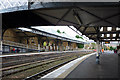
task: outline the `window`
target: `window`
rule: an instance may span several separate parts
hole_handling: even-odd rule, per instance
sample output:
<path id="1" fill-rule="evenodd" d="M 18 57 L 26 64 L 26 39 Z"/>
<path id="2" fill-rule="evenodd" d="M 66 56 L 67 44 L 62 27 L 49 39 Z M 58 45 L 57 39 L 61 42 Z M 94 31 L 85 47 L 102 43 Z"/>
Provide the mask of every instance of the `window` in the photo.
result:
<path id="1" fill-rule="evenodd" d="M 107 27 L 107 31 L 111 31 L 112 29 L 112 27 Z"/>
<path id="2" fill-rule="evenodd" d="M 120 30 L 120 28 L 117 27 L 116 30 Z"/>
<path id="3" fill-rule="evenodd" d="M 101 27 L 100 31 L 103 31 L 103 27 Z"/>
<path id="4" fill-rule="evenodd" d="M 101 37 L 104 37 L 104 35 L 103 33 Z"/>
<path id="5" fill-rule="evenodd" d="M 107 34 L 107 37 L 110 37 L 110 34 Z"/>
<path id="6" fill-rule="evenodd" d="M 116 39 L 111 39 L 114 40 Z"/>
<path id="7" fill-rule="evenodd" d="M 116 37 L 116 34 L 113 34 L 113 37 Z"/>
<path id="8" fill-rule="evenodd" d="M 119 40 L 120 40 L 120 39 L 116 39 Z"/>

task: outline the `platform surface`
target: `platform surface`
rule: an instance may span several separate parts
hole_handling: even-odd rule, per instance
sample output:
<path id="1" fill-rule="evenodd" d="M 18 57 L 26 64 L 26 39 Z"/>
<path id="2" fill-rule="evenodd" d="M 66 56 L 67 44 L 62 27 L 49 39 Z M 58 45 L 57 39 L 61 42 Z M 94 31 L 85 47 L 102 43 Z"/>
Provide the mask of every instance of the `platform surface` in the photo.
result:
<path id="1" fill-rule="evenodd" d="M 93 50 L 73 50 L 71 51 L 54 51 L 42 52 L 30 53 L 14 53 L 8 54 L 10 53 L 4 54 L 4 52 L 1 56 L 0 54 L 0 58 L 3 57 L 7 57 L 16 56 L 20 56 L 29 55 L 42 54 L 46 54 L 59 53 L 67 53 L 72 52 L 70 53 L 75 52 L 89 52 Z"/>
<path id="2" fill-rule="evenodd" d="M 88 54 L 84 56 L 78 58 L 72 61 L 57 69 L 52 72 L 51 72 L 39 79 L 37 80 L 51 80 L 58 79 L 62 79 L 68 75 L 72 70 L 75 70 L 73 69 L 86 59 L 90 57 L 91 56 L 96 54 L 96 52 L 93 53 L 89 54 Z"/>
<path id="3" fill-rule="evenodd" d="M 106 51 L 105 53 L 100 56 L 100 64 L 96 64 L 95 61 L 96 56 L 94 55 L 91 56 L 78 65 L 72 72 L 68 74 L 64 80 L 73 79 L 82 79 L 80 80 L 85 79 L 90 79 L 95 78 L 93 79 L 98 78 L 105 79 L 107 80 L 107 78 L 111 79 L 112 78 L 113 80 L 117 80 L 119 77 L 119 70 L 120 72 L 119 68 L 119 64 L 120 65 L 118 60 L 120 60 L 119 58 L 120 56 L 119 56 L 111 51 Z"/>

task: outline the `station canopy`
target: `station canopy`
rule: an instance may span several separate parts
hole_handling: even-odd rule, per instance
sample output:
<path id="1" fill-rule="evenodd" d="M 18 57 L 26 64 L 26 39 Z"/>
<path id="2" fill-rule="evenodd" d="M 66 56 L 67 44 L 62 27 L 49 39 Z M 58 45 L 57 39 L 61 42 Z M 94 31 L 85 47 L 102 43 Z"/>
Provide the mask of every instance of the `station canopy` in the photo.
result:
<path id="1" fill-rule="evenodd" d="M 85 35 L 91 39 L 95 40 L 106 41 L 120 41 L 120 3 L 118 2 L 93 2 L 89 3 L 75 2 L 43 2 L 39 3 L 30 2 L 28 6 L 29 12 L 36 15 L 40 17 L 46 21 L 47 25 L 51 25 L 66 26 L 73 26 L 84 35 Z M 22 13 L 25 11 L 21 11 L 18 13 Z M 37 26 L 33 24 L 32 26 Z M 35 21 L 36 21 L 35 17 L 34 20 Z M 39 21 L 36 22 L 40 23 Z M 18 19 L 17 17 L 16 21 Z M 41 26 L 43 26 L 42 24 Z M 42 20 L 41 21 L 42 23 Z"/>

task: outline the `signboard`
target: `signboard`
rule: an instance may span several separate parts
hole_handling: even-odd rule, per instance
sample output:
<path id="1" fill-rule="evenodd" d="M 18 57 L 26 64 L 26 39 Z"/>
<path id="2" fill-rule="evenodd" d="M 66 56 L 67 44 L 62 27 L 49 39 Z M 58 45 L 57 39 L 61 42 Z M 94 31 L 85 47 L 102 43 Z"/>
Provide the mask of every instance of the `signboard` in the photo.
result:
<path id="1" fill-rule="evenodd" d="M 111 41 L 106 41 L 105 44 L 109 44 L 110 42 Z"/>

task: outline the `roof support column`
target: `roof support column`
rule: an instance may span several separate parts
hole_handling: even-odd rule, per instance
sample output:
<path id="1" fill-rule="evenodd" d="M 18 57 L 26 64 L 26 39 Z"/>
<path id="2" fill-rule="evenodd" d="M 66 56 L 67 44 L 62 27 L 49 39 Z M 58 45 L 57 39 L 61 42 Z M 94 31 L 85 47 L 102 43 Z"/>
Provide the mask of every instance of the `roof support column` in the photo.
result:
<path id="1" fill-rule="evenodd" d="M 3 40 L 2 36 L 3 38 L 2 33 L 2 14 L 0 14 L 0 54 L 2 54 L 2 38 Z"/>
<path id="2" fill-rule="evenodd" d="M 56 51 L 58 51 L 58 40 L 56 40 L 55 47 L 56 47 Z"/>
<path id="3" fill-rule="evenodd" d="M 2 14 L 0 14 L 0 55 L 2 55 L 2 50 L 3 52 L 2 47 L 2 43 L 3 38 L 2 34 L 3 36 L 2 31 Z M 0 63 L 2 63 L 2 58 L 0 58 Z M 1 70 L 0 72 L 0 76 L 2 76 L 2 72 Z M 2 64 L 0 64 L 0 68 L 2 69 Z M 2 80 L 2 77 L 0 79 Z"/>
<path id="4" fill-rule="evenodd" d="M 40 44 L 41 38 L 42 37 L 38 36 L 38 52 L 40 52 Z"/>
<path id="5" fill-rule="evenodd" d="M 96 63 L 99 64 L 100 63 L 99 59 L 100 55 L 100 44 L 99 40 L 97 40 L 96 45 L 97 50 L 96 57 Z"/>
<path id="6" fill-rule="evenodd" d="M 100 42 L 100 54 L 102 51 L 102 42 Z"/>
<path id="7" fill-rule="evenodd" d="M 63 42 L 64 41 L 60 40 L 60 51 L 63 51 Z"/>
<path id="8" fill-rule="evenodd" d="M 28 51 L 29 46 L 29 41 L 27 37 L 27 53 L 29 50 Z"/>
<path id="9" fill-rule="evenodd" d="M 105 48 L 104 44 L 103 42 L 102 46 L 103 50 Z"/>
<path id="10" fill-rule="evenodd" d="M 0 28 L 0 54 L 2 54 L 2 30 Z M 1 26 L 0 25 L 0 27 L 1 27 Z"/>
<path id="11" fill-rule="evenodd" d="M 46 37 L 47 43 L 46 47 L 46 51 L 49 51 L 49 41 L 48 37 Z"/>
<path id="12" fill-rule="evenodd" d="M 70 50 L 70 42 L 68 40 L 68 50 Z"/>

